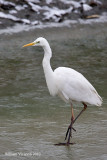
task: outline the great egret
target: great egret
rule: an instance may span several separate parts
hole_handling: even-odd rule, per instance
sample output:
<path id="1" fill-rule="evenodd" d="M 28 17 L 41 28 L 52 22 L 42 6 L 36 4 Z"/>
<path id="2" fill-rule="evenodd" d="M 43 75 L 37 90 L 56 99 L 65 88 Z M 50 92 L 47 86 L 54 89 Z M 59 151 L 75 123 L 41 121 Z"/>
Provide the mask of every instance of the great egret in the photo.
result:
<path id="1" fill-rule="evenodd" d="M 66 133 L 65 140 L 67 139 L 67 142 L 63 143 L 59 143 L 56 145 L 68 145 L 73 143 L 70 143 L 70 139 L 72 136 L 72 128 L 75 132 L 76 131 L 73 127 L 74 122 L 78 119 L 78 118 L 86 109 L 88 104 L 99 106 L 101 106 L 102 102 L 102 98 L 100 97 L 95 89 L 91 84 L 82 74 L 78 72 L 73 69 L 65 67 L 59 67 L 53 71 L 50 64 L 50 60 L 52 56 L 52 52 L 50 46 L 48 42 L 45 38 L 41 37 L 39 37 L 33 42 L 25 45 L 22 47 L 33 46 L 39 46 L 43 47 L 44 51 L 44 56 L 43 61 L 42 63 L 46 81 L 50 94 L 53 96 L 57 95 L 66 102 L 69 102 L 71 105 L 71 111 L 72 115 L 71 118 L 71 122 Z M 73 106 L 72 103 L 75 102 L 80 102 L 85 106 L 76 118 L 74 118 Z"/>

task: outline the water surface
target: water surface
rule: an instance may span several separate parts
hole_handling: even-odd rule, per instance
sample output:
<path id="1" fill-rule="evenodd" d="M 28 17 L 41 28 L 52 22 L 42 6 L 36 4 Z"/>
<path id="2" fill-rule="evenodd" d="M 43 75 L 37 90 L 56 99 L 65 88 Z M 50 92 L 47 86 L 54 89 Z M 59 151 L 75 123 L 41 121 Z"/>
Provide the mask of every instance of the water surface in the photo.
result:
<path id="1" fill-rule="evenodd" d="M 64 160 L 72 159 L 73 160 L 107 160 L 107 101 L 106 86 L 107 42 L 107 29 L 106 24 L 92 25 L 75 25 L 70 28 L 57 28 L 41 29 L 10 35 L 0 35 L 0 107 L 0 159 L 5 160 L 25 160 L 29 159 Z M 30 42 L 40 36 L 46 37 L 50 43 L 53 53 L 53 57 L 51 61 L 52 67 L 54 69 L 59 66 L 64 66 L 71 67 L 82 73 L 94 86 L 102 97 L 104 102 L 102 107 L 90 106 L 88 108 L 75 124 L 76 133 L 73 133 L 73 137 L 72 141 L 76 143 L 75 145 L 69 147 L 61 146 L 54 146 L 54 143 L 63 142 L 66 130 L 70 122 L 71 113 L 69 104 L 66 104 L 57 97 L 54 98 L 50 96 L 45 81 L 42 66 L 43 50 L 40 48 L 31 47 L 22 49 L 21 46 Z M 29 156 L 13 155 L 5 155 L 10 152 L 15 153 L 34 153 L 38 155 Z M 74 111 L 76 116 L 83 107 L 79 104 L 74 104 Z"/>

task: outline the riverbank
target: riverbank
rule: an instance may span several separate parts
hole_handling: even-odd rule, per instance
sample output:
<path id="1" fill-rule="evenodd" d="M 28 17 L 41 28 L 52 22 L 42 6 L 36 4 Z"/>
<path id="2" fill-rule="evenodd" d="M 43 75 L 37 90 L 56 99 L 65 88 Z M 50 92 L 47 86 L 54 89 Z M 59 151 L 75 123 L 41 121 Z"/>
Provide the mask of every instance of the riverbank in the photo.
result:
<path id="1" fill-rule="evenodd" d="M 98 0 L 94 1 L 94 0 L 87 1 L 87 0 L 76 2 L 78 1 L 70 1 L 58 0 L 60 1 L 54 0 L 55 1 L 49 0 L 42 1 L 36 0 L 29 0 L 31 1 L 25 0 L 21 1 L 17 0 L 17 1 L 10 0 L 10 1 L 5 0 L 0 0 L 0 32 L 3 33 L 8 29 L 9 29 L 14 32 L 16 29 L 16 33 L 18 31 L 31 29 L 37 27 L 37 28 L 52 27 L 68 26 L 73 24 L 76 23 L 92 23 L 97 22 L 101 23 L 107 21 L 107 1 L 105 0 L 100 1 Z"/>

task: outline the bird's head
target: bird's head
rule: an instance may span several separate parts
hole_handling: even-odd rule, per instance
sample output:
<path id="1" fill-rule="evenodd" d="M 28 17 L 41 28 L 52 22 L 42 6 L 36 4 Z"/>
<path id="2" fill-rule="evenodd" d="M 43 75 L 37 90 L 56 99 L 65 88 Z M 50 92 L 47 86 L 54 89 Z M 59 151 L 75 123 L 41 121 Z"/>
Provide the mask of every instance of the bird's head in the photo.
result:
<path id="1" fill-rule="evenodd" d="M 37 38 L 34 42 L 30 43 L 27 44 L 22 47 L 33 46 L 42 46 L 43 47 L 48 43 L 46 39 L 42 37 L 38 37 L 40 38 Z"/>

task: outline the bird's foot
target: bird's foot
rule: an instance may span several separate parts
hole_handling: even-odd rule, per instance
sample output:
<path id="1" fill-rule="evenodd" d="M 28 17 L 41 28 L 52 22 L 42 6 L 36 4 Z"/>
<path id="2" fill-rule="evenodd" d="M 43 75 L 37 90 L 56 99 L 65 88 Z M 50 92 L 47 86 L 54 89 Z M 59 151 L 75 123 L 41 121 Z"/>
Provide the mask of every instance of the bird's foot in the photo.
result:
<path id="1" fill-rule="evenodd" d="M 76 132 L 77 131 L 73 128 L 74 118 L 71 118 L 71 122 L 68 128 L 66 133 L 65 140 L 67 139 L 67 142 L 55 144 L 57 146 L 67 146 L 75 144 L 76 143 L 71 143 L 70 140 L 72 137 L 72 130 Z"/>
<path id="2" fill-rule="evenodd" d="M 65 143 L 61 143 L 53 144 L 56 146 L 65 146 L 74 145 L 76 143 L 72 143 L 64 142 Z"/>
<path id="3" fill-rule="evenodd" d="M 67 139 L 68 136 L 68 138 L 67 142 L 54 144 L 56 146 L 67 146 L 75 144 L 76 143 L 71 142 L 73 143 L 70 142 L 70 138 L 72 138 L 72 128 L 75 132 L 76 130 L 72 127 L 72 123 L 71 123 L 67 130 L 65 140 Z"/>
<path id="4" fill-rule="evenodd" d="M 71 123 L 68 128 L 66 133 L 65 140 L 67 139 L 67 141 L 66 145 L 73 144 L 75 143 L 70 143 L 70 139 L 72 138 L 72 130 L 77 131 L 73 128 L 73 124 L 74 122 L 72 118 L 71 119 Z"/>
<path id="5" fill-rule="evenodd" d="M 76 132 L 76 130 L 73 127 L 72 125 L 73 125 L 73 122 L 72 121 L 68 128 L 66 133 L 66 132 L 65 141 L 67 138 L 68 137 L 68 139 L 70 139 L 70 136 L 72 138 L 72 130 Z M 68 136 L 69 136 L 69 137 Z"/>

